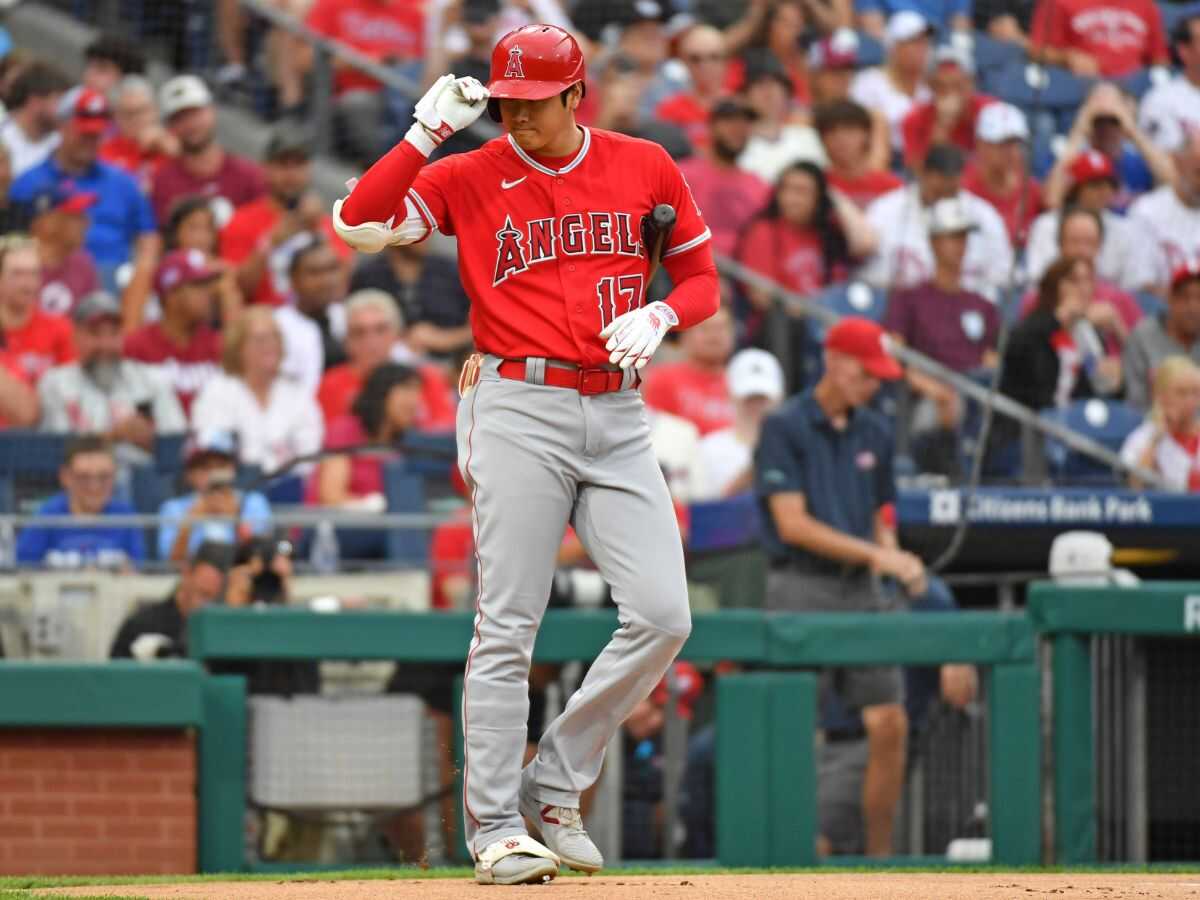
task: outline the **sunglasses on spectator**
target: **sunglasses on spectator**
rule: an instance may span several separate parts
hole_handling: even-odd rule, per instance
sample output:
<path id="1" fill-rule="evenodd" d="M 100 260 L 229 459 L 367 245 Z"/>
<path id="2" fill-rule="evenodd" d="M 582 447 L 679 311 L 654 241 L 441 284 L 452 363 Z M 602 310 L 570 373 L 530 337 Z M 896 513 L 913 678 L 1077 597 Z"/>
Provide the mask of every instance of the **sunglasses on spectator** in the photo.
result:
<path id="1" fill-rule="evenodd" d="M 721 62 L 726 59 L 726 54 L 717 52 L 719 53 L 697 54 L 689 54 L 684 57 L 685 61 L 690 63 Z"/>

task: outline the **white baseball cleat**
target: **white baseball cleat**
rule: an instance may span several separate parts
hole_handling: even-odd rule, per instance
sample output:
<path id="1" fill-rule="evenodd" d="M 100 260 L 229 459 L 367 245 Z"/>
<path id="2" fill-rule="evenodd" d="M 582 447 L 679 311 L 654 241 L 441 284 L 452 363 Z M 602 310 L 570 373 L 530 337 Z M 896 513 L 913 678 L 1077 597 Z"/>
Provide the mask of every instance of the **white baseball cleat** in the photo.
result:
<path id="1" fill-rule="evenodd" d="M 498 884 L 503 885 L 536 884 L 550 881 L 558 874 L 560 861 L 557 855 L 537 841 L 526 835 L 517 835 L 494 842 L 478 855 L 475 866 L 475 881 L 480 884 Z"/>
<path id="2" fill-rule="evenodd" d="M 562 863 L 573 869 L 591 874 L 603 868 L 603 856 L 584 829 L 579 809 L 539 803 L 523 790 L 520 799 L 520 811 L 529 822 L 534 832 L 560 859 Z"/>

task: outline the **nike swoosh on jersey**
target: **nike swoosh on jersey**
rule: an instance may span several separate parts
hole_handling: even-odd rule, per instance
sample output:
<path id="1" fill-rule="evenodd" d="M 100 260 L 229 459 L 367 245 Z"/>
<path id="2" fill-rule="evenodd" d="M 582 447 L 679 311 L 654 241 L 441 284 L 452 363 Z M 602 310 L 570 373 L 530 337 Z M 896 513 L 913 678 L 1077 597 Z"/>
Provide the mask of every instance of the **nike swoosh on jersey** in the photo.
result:
<path id="1" fill-rule="evenodd" d="M 507 180 L 502 179 L 501 186 L 502 190 L 508 190 L 522 183 L 529 176 L 522 176 L 522 177 L 511 182 Z"/>

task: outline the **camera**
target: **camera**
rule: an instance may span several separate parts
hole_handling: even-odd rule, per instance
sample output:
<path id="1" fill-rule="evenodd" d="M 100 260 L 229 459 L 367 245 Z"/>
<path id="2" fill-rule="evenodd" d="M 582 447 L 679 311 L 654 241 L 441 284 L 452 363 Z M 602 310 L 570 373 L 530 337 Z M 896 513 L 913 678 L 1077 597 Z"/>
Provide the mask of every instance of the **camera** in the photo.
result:
<path id="1" fill-rule="evenodd" d="M 257 559 L 261 561 L 260 570 L 251 580 L 251 601 L 256 603 L 275 604 L 286 602 L 286 590 L 282 577 L 273 570 L 273 564 L 277 556 L 290 558 L 294 550 L 290 541 L 264 537 L 250 539 L 239 546 L 234 558 L 234 566 L 246 565 Z"/>

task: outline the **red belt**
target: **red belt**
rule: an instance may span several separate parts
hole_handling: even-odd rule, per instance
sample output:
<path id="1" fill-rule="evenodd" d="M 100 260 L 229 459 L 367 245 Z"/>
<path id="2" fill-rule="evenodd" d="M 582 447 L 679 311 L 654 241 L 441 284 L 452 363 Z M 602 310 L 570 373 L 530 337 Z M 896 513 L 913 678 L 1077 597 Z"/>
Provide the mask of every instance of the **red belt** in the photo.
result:
<path id="1" fill-rule="evenodd" d="M 621 370 L 601 367 L 583 368 L 576 366 L 569 368 L 548 364 L 545 366 L 543 384 L 550 386 L 573 389 L 584 395 L 593 395 L 619 391 L 622 387 L 625 373 Z M 510 359 L 501 361 L 497 369 L 499 375 L 506 379 L 524 381 L 526 374 L 526 362 L 521 359 Z"/>

